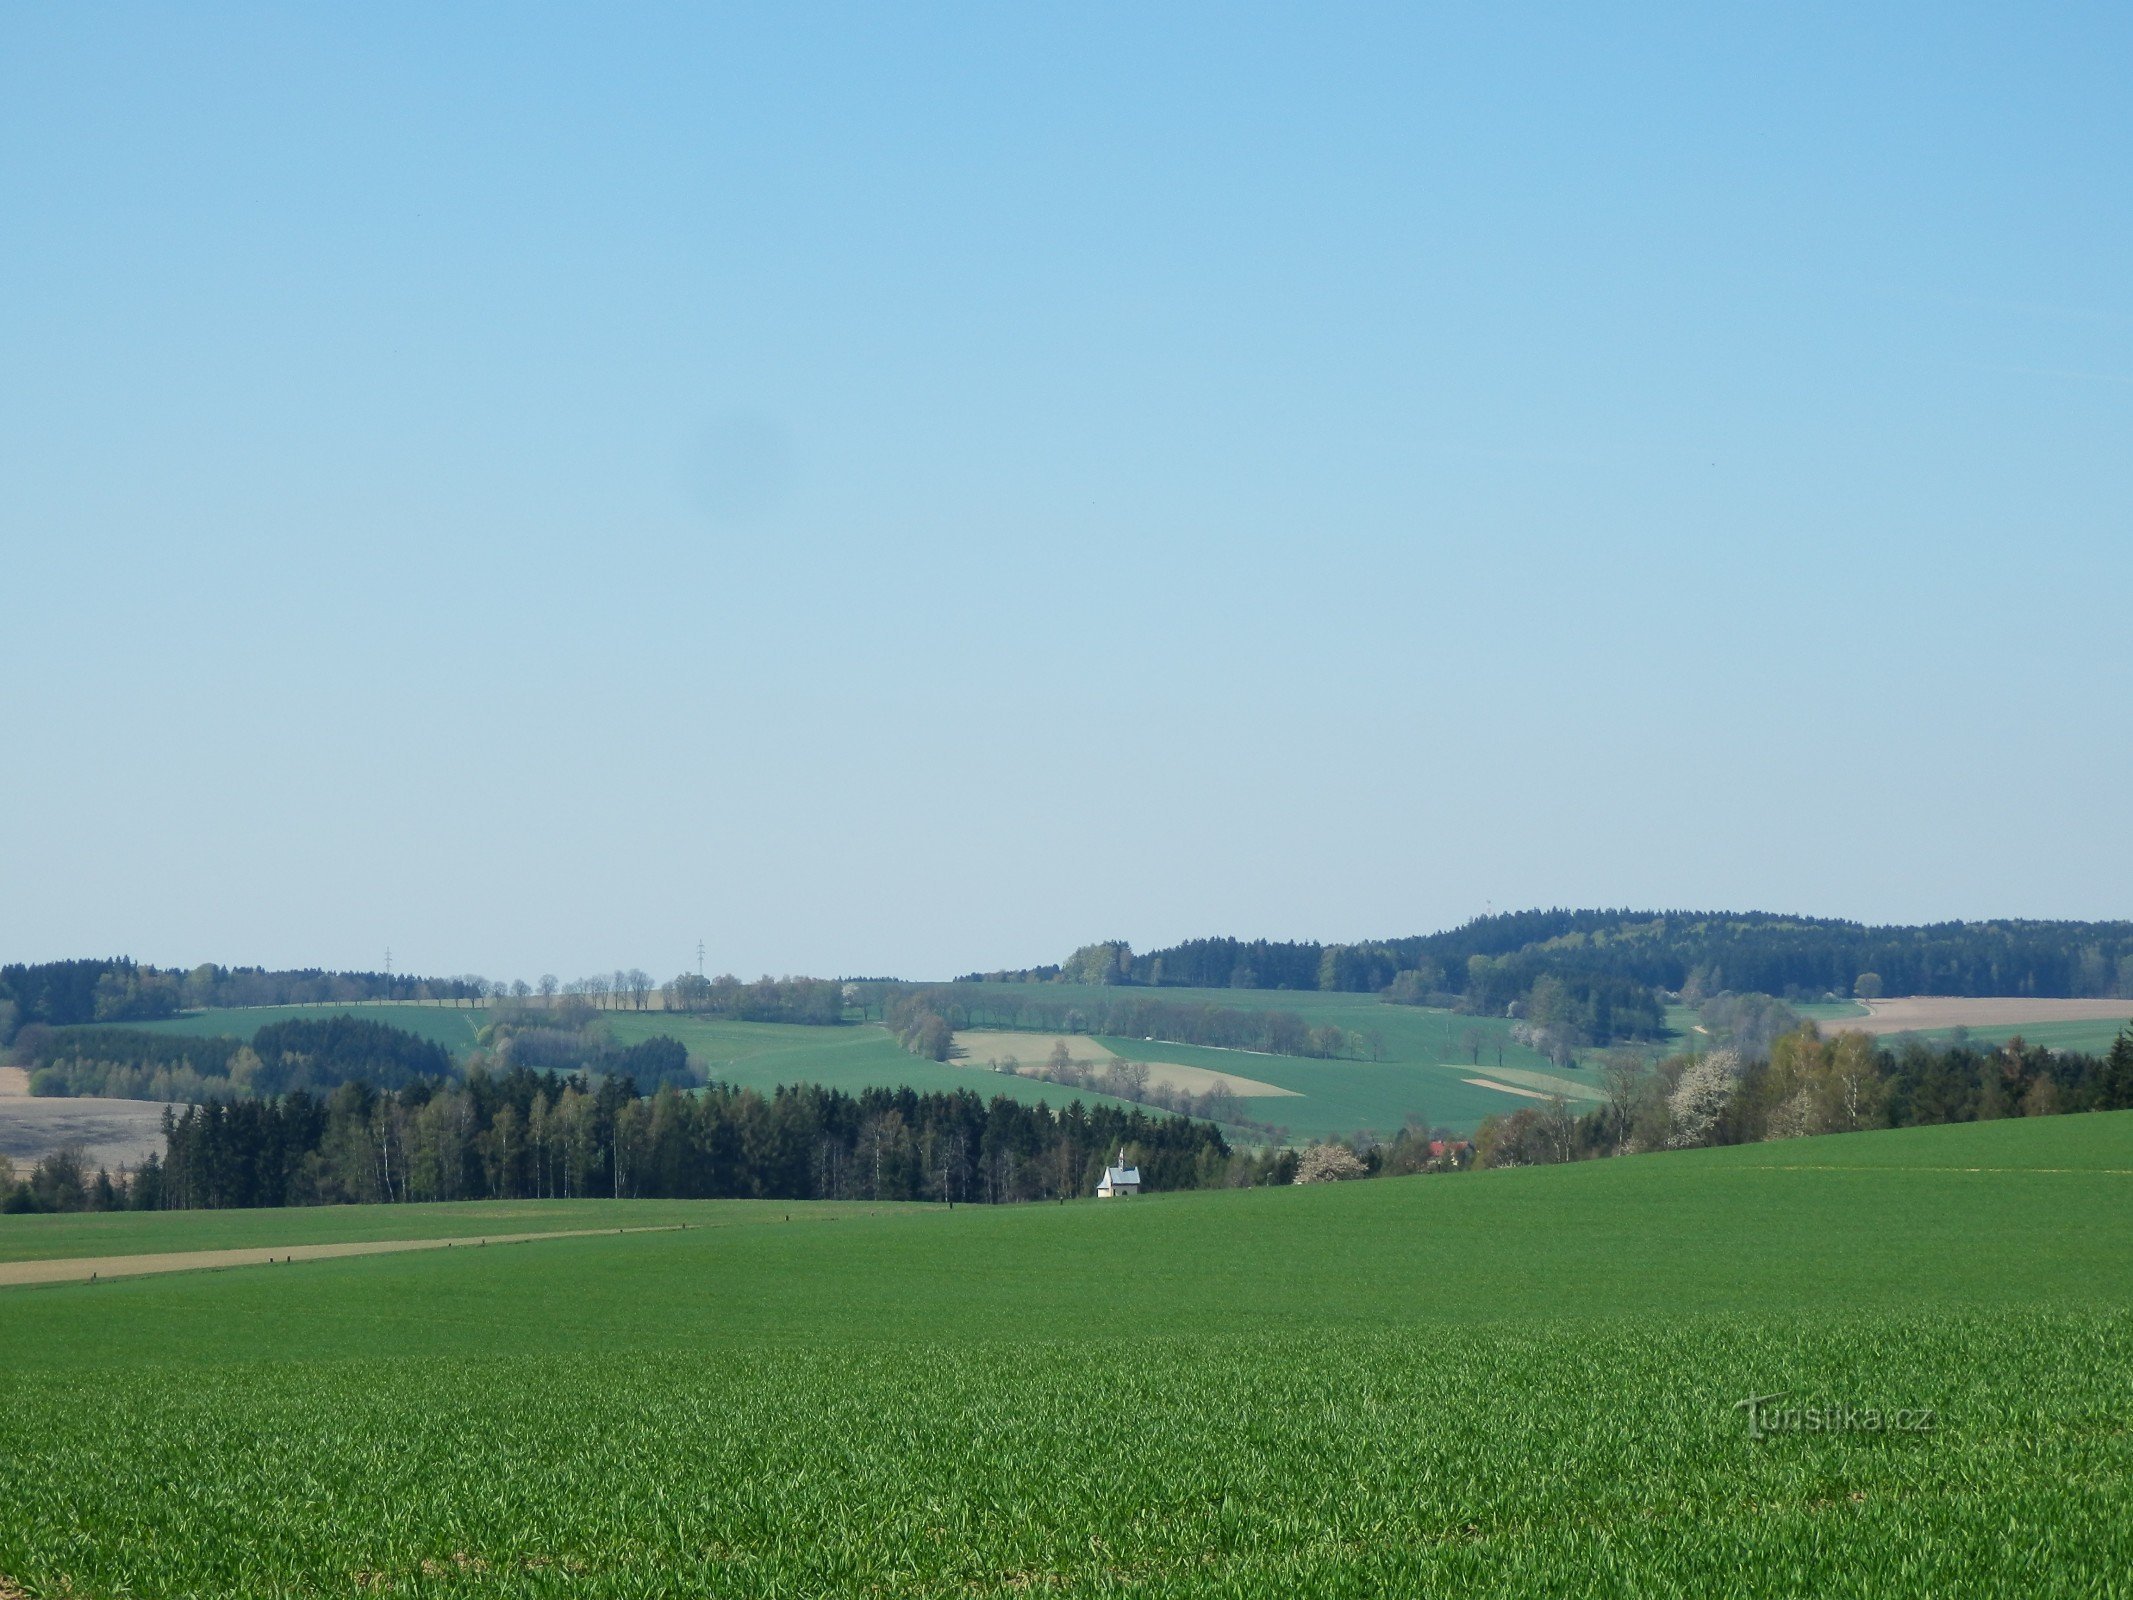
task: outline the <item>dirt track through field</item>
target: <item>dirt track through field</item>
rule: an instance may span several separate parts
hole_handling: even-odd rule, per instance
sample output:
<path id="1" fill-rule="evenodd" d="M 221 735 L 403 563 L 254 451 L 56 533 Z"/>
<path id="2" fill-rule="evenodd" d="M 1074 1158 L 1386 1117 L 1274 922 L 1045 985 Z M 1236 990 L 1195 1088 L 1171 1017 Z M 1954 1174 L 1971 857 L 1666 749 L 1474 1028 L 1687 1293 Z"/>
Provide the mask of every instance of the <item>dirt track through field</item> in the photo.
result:
<path id="1" fill-rule="evenodd" d="M 77 1282 L 149 1274 L 299 1262 L 383 1253 L 450 1248 L 481 1248 L 554 1239 L 681 1230 L 680 1224 L 621 1228 L 582 1229 L 444 1239 L 386 1240 L 243 1248 L 0 1263 L 0 1287 L 65 1282 Z"/>
<path id="2" fill-rule="evenodd" d="M 1550 1095 L 1536 1090 L 1519 1087 L 1482 1077 L 1467 1077 L 1461 1080 L 1470 1085 L 1496 1090 L 1512 1095 L 1543 1101 L 1551 1099 Z"/>

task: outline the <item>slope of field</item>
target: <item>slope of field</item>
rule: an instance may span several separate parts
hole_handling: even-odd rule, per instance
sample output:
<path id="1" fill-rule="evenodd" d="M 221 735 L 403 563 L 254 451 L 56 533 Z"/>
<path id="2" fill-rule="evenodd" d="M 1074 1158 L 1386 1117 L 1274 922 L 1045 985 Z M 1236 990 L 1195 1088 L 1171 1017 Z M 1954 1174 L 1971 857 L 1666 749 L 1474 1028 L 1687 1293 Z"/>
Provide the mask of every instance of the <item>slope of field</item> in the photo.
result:
<path id="1" fill-rule="evenodd" d="M 871 1024 L 828 1027 L 733 1022 L 675 1015 L 619 1013 L 607 1018 L 614 1036 L 626 1043 L 660 1034 L 677 1039 L 721 1081 L 766 1092 L 784 1084 L 815 1083 L 855 1094 L 864 1089 L 909 1087 L 920 1092 L 974 1092 L 988 1100 L 998 1095 L 1030 1104 L 1062 1106 L 1077 1098 L 1086 1104 L 1130 1105 L 1093 1091 L 1065 1088 L 990 1070 L 981 1064 L 922 1060 L 903 1050 L 884 1028 Z"/>
<path id="2" fill-rule="evenodd" d="M 12 1448 L 0 1574 L 27 1593 L 557 1595 L 733 1594 L 1054 1595 L 2113 1593 L 2133 1561 L 2133 1455 L 2122 1413 L 2133 1357 L 2133 1113 L 1879 1134 L 1545 1170 L 1012 1209 L 816 1207 L 805 1226 L 776 1207 L 735 1207 L 731 1226 L 0 1292 L 0 1431 Z M 1906 1428 L 1747 1433 L 1741 1398 L 1850 1416 L 1907 1414 Z M 612 1216 L 612 1207 L 560 1205 L 557 1217 Z"/>
<path id="3" fill-rule="evenodd" d="M 1387 1004 L 1370 995 L 1296 991 L 1172 989 L 1124 990 L 1057 984 L 1002 984 L 986 988 L 1067 1004 L 1097 1004 L 1125 997 L 1299 1013 L 1312 1026 L 1332 1025 L 1379 1036 L 1378 1060 L 1315 1060 L 1112 1037 L 1097 1041 L 1115 1053 L 1138 1059 L 1154 1057 L 1219 1073 L 1242 1074 L 1285 1090 L 1297 1097 L 1258 1101 L 1245 1114 L 1289 1129 L 1293 1138 L 1324 1138 L 1366 1131 L 1389 1137 L 1411 1120 L 1470 1133 L 1484 1116 L 1518 1109 L 1522 1097 L 1468 1081 L 1495 1077 L 1508 1087 L 1533 1088 L 1520 1074 L 1545 1074 L 1578 1110 L 1597 1103 L 1600 1093 L 1591 1066 L 1559 1072 L 1545 1057 L 1512 1040 L 1508 1020 Z"/>
<path id="4" fill-rule="evenodd" d="M 1312 1026 L 1334 1025 L 1380 1035 L 1383 1061 L 1547 1068 L 1547 1058 L 1510 1039 L 1510 1021 L 1499 1017 L 1465 1016 L 1442 1010 L 1388 1004 L 1369 994 L 1306 991 L 1173 988 L 1125 989 L 1055 983 L 986 984 L 986 990 L 1069 1004 L 1097 1004 L 1120 999 L 1155 999 L 1170 1003 L 1295 1012 Z M 1478 1039 L 1479 1062 L 1467 1038 L 1470 1032 Z"/>
<path id="5" fill-rule="evenodd" d="M 954 1064 L 1028 1074 L 1046 1065 L 1054 1048 L 1064 1044 L 1074 1064 L 1100 1071 L 1124 1059 L 1149 1068 L 1151 1084 L 1199 1095 L 1221 1087 L 1242 1098 L 1294 1096 L 1294 1091 L 1242 1075 L 1249 1062 L 1241 1053 L 1231 1052 L 1233 1069 L 1226 1071 L 1169 1060 L 1170 1046 L 1145 1042 L 1132 1046 L 1118 1040 L 1109 1045 L 1088 1035 L 1035 1032 L 979 1031 L 956 1033 Z"/>
<path id="6" fill-rule="evenodd" d="M 1291 1090 L 1295 1098 L 1253 1101 L 1245 1115 L 1288 1128 L 1294 1138 L 1325 1138 L 1371 1130 L 1389 1137 L 1409 1121 L 1468 1132 L 1486 1115 L 1516 1110 L 1522 1101 L 1516 1096 L 1466 1083 L 1466 1078 L 1493 1074 L 1493 1067 L 1340 1060 L 1315 1060 L 1166 1044 L 1158 1048 L 1170 1058 L 1217 1072 L 1246 1065 L 1257 1079 Z M 1128 1040 L 1105 1040 L 1113 1049 L 1126 1053 L 1158 1047 Z M 1592 1102 L 1596 1089 L 1568 1096 L 1577 1106 Z M 1516 1082 L 1507 1072 L 1504 1083 Z"/>

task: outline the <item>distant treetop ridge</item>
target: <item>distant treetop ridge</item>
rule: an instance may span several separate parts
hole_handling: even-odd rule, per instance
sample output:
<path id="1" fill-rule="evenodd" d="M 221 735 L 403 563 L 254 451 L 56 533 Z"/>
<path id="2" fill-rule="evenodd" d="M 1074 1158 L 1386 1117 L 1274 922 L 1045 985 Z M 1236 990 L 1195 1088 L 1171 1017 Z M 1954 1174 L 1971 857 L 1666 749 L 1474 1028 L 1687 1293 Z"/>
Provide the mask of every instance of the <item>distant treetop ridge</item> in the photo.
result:
<path id="1" fill-rule="evenodd" d="M 1118 940 L 1082 946 L 1060 966 L 968 975 L 966 981 L 1040 981 L 1178 987 L 1386 992 L 1400 1000 L 1461 999 L 1471 1007 L 1493 1009 L 1526 993 L 1541 975 L 1686 993 L 1692 999 L 1729 990 L 1808 998 L 1828 994 L 2016 995 L 2042 997 L 2133 996 L 2133 922 L 2000 920 L 1888 926 L 1766 913 L 1549 909 L 1495 914 L 1437 934 L 1342 944 L 1203 938 L 1140 954 Z"/>

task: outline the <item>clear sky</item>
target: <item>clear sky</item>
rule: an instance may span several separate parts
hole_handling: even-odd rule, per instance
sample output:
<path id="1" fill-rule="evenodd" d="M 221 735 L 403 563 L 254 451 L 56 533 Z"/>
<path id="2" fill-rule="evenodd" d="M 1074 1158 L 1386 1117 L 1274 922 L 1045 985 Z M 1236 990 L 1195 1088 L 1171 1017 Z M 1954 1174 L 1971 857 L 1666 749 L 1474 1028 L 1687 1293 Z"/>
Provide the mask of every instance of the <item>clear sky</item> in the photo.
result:
<path id="1" fill-rule="evenodd" d="M 511 975 L 690 966 L 906 976 L 1055 959 L 1086 939 L 1393 936 L 1529 903 L 1749 907 L 1884 919 L 2133 913 L 2133 14 L 2121 5 L 1173 6 L 4 6 L 0 28 L 0 956 L 311 964 Z"/>

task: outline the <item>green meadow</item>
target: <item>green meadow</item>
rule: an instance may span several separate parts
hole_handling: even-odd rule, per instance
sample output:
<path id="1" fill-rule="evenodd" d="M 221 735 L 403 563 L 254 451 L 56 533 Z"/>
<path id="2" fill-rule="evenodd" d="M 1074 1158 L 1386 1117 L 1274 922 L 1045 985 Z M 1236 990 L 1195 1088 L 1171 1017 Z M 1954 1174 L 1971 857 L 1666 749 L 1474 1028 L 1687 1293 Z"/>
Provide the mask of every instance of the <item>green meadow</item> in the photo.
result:
<path id="1" fill-rule="evenodd" d="M 451 1232 L 692 1220 L 690 1229 L 0 1291 L 0 1432 L 11 1457 L 0 1578 L 27 1595 L 1136 1595 L 2121 1593 L 2133 1554 L 2133 1112 L 1886 1132 L 1520 1171 L 1009 1208 L 602 1202 L 139 1217 L 0 1218 L 0 1258 Z M 1766 1398 L 1756 1439 L 1737 1400 Z"/>

